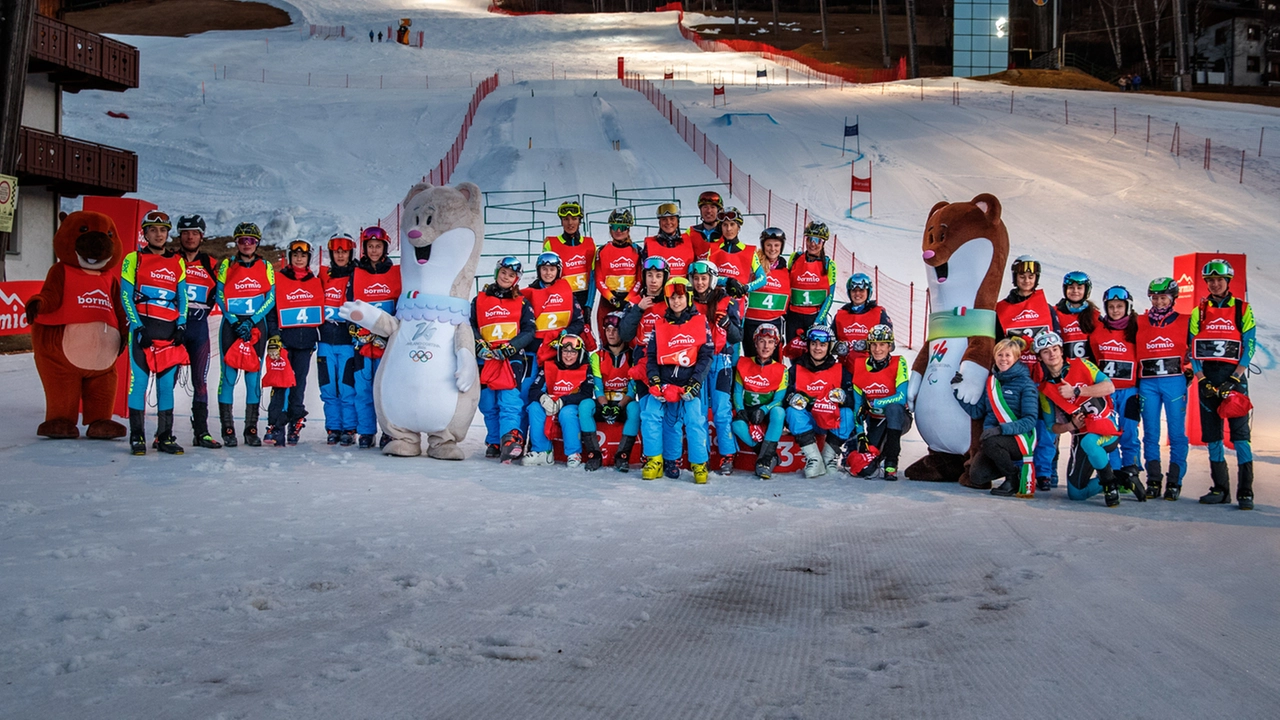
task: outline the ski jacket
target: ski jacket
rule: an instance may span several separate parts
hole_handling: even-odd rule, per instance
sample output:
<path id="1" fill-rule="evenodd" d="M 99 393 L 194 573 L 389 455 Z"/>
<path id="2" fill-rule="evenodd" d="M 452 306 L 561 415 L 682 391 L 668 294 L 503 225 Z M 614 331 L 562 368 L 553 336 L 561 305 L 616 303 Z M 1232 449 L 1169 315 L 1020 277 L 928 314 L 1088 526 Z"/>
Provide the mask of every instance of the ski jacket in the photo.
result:
<path id="1" fill-rule="evenodd" d="M 646 347 L 646 371 L 649 385 L 668 384 L 685 387 L 694 382 L 703 382 L 709 370 L 713 354 L 711 335 L 704 316 L 690 307 L 678 314 L 669 310 L 657 321 Z"/>
<path id="2" fill-rule="evenodd" d="M 971 404 L 956 399 L 969 416 L 976 420 L 982 420 L 984 428 L 998 427 L 1002 435 L 1018 435 L 1027 433 L 1035 429 L 1040 410 L 1040 391 L 1038 385 L 1032 380 L 1029 370 L 1020 361 L 1004 371 L 993 370 L 994 375 L 1001 385 L 1001 394 L 1005 402 L 1016 415 L 1016 421 L 1001 424 L 985 392 L 979 398 L 977 403 Z"/>

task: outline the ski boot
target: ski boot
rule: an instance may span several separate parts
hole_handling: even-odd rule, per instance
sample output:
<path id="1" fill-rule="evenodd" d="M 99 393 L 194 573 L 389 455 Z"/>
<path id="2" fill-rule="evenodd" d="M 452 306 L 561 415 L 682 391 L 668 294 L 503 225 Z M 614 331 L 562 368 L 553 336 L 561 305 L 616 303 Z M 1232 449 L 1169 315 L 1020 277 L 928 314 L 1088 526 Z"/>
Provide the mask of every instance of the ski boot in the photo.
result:
<path id="1" fill-rule="evenodd" d="M 705 463 L 691 463 L 691 468 L 693 475 L 695 484 L 706 484 L 708 481 L 708 464 L 704 462 Z"/>
<path id="2" fill-rule="evenodd" d="M 392 440 L 392 436 L 384 432 L 379 436 L 378 449 L 380 450 L 384 449 Z"/>
<path id="3" fill-rule="evenodd" d="M 660 456 L 653 456 L 647 458 L 642 470 L 642 479 L 647 480 L 655 480 L 663 476 L 663 458 Z"/>
<path id="4" fill-rule="evenodd" d="M 259 404 L 246 404 L 245 423 L 245 427 L 243 433 L 243 438 L 247 447 L 260 447 L 262 443 L 257 430 L 257 425 L 259 417 Z"/>
<path id="5" fill-rule="evenodd" d="M 1213 486 L 1208 493 L 1199 499 L 1200 504 L 1229 504 L 1231 500 L 1229 486 L 1229 471 L 1226 461 L 1211 461 L 1210 467 Z"/>
<path id="6" fill-rule="evenodd" d="M 300 432 L 305 426 L 305 420 L 301 418 L 288 424 L 287 431 L 287 445 L 297 445 L 300 440 Z"/>
<path id="7" fill-rule="evenodd" d="M 758 450 L 755 471 L 756 476 L 763 480 L 771 479 L 773 470 L 775 469 L 777 463 L 776 448 L 778 443 L 770 441 L 762 441 Z"/>
<path id="8" fill-rule="evenodd" d="M 326 444 L 332 446 L 338 444 L 341 438 L 341 432 L 337 430 L 327 430 L 327 435 Z"/>
<path id="9" fill-rule="evenodd" d="M 219 449 L 223 446 L 210 435 L 208 427 L 208 402 L 193 402 L 192 407 L 193 446 L 210 449 Z"/>
<path id="10" fill-rule="evenodd" d="M 730 455 L 721 457 L 719 465 L 717 469 L 717 473 L 722 476 L 731 476 L 734 469 L 734 456 Z"/>
<path id="11" fill-rule="evenodd" d="M 1142 482 L 1140 475 L 1140 470 L 1135 466 L 1127 466 L 1115 473 L 1117 484 L 1122 488 L 1127 488 L 1134 496 L 1138 502 L 1145 502 L 1147 498 L 1146 488 Z"/>
<path id="12" fill-rule="evenodd" d="M 1145 468 L 1147 479 L 1146 497 L 1150 498 L 1156 498 L 1161 497 L 1162 491 L 1162 482 L 1164 478 L 1159 460 L 1150 460 L 1145 463 Z"/>
<path id="13" fill-rule="evenodd" d="M 509 464 L 518 459 L 523 455 L 525 438 L 519 430 L 512 430 L 502 436 L 501 440 L 500 459 L 502 463 Z"/>
<path id="14" fill-rule="evenodd" d="M 821 476 L 827 474 L 827 468 L 820 451 L 812 440 L 812 436 L 809 436 L 809 441 L 801 445 L 800 449 L 805 458 L 805 463 L 804 474 L 806 478 L 812 478 Z"/>
<path id="15" fill-rule="evenodd" d="M 340 432 L 339 445 L 345 447 L 350 447 L 356 442 L 355 438 L 356 434 L 355 430 L 344 430 Z"/>
<path id="16" fill-rule="evenodd" d="M 501 456 L 500 446 L 494 443 L 486 444 L 486 448 L 484 457 L 487 459 L 495 459 Z"/>
<path id="17" fill-rule="evenodd" d="M 630 468 L 630 455 L 636 440 L 636 436 L 630 435 L 624 435 L 621 440 L 617 451 L 615 455 L 614 466 L 616 471 L 624 473 L 629 472 Z"/>
<path id="18" fill-rule="evenodd" d="M 826 467 L 827 472 L 834 475 L 839 473 L 840 459 L 842 455 L 841 448 L 837 447 L 837 443 L 833 438 L 829 437 L 822 450 L 821 457 Z"/>
<path id="19" fill-rule="evenodd" d="M 897 471 L 896 467 L 887 465 L 884 468 L 883 480 L 893 482 L 898 480 Z"/>
<path id="20" fill-rule="evenodd" d="M 1163 498 L 1169 501 L 1176 501 L 1180 498 L 1181 484 L 1181 475 L 1182 471 L 1181 467 L 1171 464 L 1166 477 L 1166 481 Z"/>
<path id="21" fill-rule="evenodd" d="M 146 454 L 145 426 L 145 419 L 144 410 L 129 408 L 130 434 L 130 443 L 131 453 L 136 456 L 141 456 Z"/>
<path id="22" fill-rule="evenodd" d="M 158 426 L 157 433 L 153 442 L 153 447 L 163 453 L 174 455 L 184 455 L 184 449 L 178 445 L 172 431 L 173 423 L 173 410 L 158 411 Z"/>
<path id="23" fill-rule="evenodd" d="M 219 403 L 219 411 L 221 427 L 222 443 L 225 447 L 232 448 L 238 445 L 236 432 L 234 424 L 233 407 L 231 404 L 223 403 Z"/>
<path id="24" fill-rule="evenodd" d="M 602 466 L 603 462 L 602 452 L 599 446 L 597 437 L 594 432 L 583 432 L 580 434 L 583 450 L 584 466 L 587 471 L 596 471 Z"/>
<path id="25" fill-rule="evenodd" d="M 1254 509 L 1252 486 L 1253 482 L 1253 466 L 1252 461 L 1238 465 L 1238 472 L 1237 501 L 1239 509 L 1244 510 L 1250 510 Z"/>
<path id="26" fill-rule="evenodd" d="M 664 474 L 667 479 L 678 480 L 681 473 L 680 463 L 679 458 L 670 462 L 664 461 Z"/>
<path id="27" fill-rule="evenodd" d="M 573 453 L 566 456 L 566 465 L 568 468 L 575 469 L 582 467 L 583 463 L 583 458 L 581 453 Z"/>
<path id="28" fill-rule="evenodd" d="M 375 436 L 371 434 L 360 434 L 358 442 L 358 449 L 370 449 L 373 447 Z"/>
<path id="29" fill-rule="evenodd" d="M 554 457 L 552 452 L 548 451 L 542 452 L 534 451 L 523 455 L 521 459 L 521 466 L 534 467 L 549 466 L 554 464 Z"/>
<path id="30" fill-rule="evenodd" d="M 266 432 L 262 439 L 265 443 L 273 445 L 277 447 L 285 447 L 287 442 L 285 430 L 283 426 L 269 425 L 266 430 Z"/>
<path id="31" fill-rule="evenodd" d="M 1120 504 L 1119 495 L 1119 489 L 1116 475 L 1111 466 L 1108 463 L 1096 471 L 1104 493 L 1104 500 L 1107 508 L 1115 507 Z"/>

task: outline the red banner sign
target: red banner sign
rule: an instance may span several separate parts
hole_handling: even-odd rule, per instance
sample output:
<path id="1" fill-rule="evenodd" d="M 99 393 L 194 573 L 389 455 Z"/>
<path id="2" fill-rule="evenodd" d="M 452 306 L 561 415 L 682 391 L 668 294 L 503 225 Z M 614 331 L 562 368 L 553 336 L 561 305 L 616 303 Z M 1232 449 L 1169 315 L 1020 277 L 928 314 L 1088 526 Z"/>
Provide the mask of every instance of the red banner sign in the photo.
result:
<path id="1" fill-rule="evenodd" d="M 14 281 L 10 282 L 0 282 L 0 335 L 9 335 L 24 334 L 30 331 L 26 318 L 26 304 L 29 299 L 40 291 L 43 285 L 43 281 Z"/>

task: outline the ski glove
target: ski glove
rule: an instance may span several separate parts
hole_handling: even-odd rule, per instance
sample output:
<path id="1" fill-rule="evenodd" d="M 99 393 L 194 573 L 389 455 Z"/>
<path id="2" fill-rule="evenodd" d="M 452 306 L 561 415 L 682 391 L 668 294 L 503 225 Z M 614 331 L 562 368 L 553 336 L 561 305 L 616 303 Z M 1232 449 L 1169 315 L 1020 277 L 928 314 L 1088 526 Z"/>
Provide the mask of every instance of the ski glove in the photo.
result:
<path id="1" fill-rule="evenodd" d="M 548 394 L 544 393 L 539 400 L 539 403 L 549 417 L 553 417 L 557 415 L 562 406 L 562 401 Z"/>
<path id="2" fill-rule="evenodd" d="M 803 411 L 807 409 L 810 402 L 810 398 L 802 392 L 795 392 L 789 400 L 789 406 L 794 409 Z"/>
<path id="3" fill-rule="evenodd" d="M 731 297 L 738 298 L 742 297 L 748 294 L 746 287 L 740 281 L 735 278 L 727 278 L 725 282 L 725 293 Z"/>
<path id="4" fill-rule="evenodd" d="M 985 427 L 982 432 L 980 437 L 980 441 L 985 441 L 989 438 L 1002 435 L 1001 428 L 992 426 L 994 427 Z"/>
<path id="5" fill-rule="evenodd" d="M 835 352 L 838 357 L 845 357 L 848 353 L 850 349 L 849 343 L 844 341 L 838 341 L 835 345 Z"/>
<path id="6" fill-rule="evenodd" d="M 184 344 L 186 337 L 186 326 L 182 324 L 178 324 L 175 328 L 171 336 L 171 343 L 175 346 Z"/>
<path id="7" fill-rule="evenodd" d="M 144 349 L 152 347 L 152 340 L 149 336 L 145 325 L 141 325 L 133 331 L 136 340 L 139 347 Z"/>
<path id="8" fill-rule="evenodd" d="M 690 400 L 700 396 L 702 387 L 700 382 L 693 381 L 684 390 L 683 395 L 683 399 Z"/>
<path id="9" fill-rule="evenodd" d="M 617 405 L 607 404 L 600 408 L 601 415 L 605 422 L 611 424 L 616 424 L 619 420 L 621 408 Z"/>
<path id="10" fill-rule="evenodd" d="M 240 320 L 234 324 L 233 329 L 237 337 L 247 342 L 251 341 L 253 325 L 252 322 L 246 319 L 247 320 Z"/>
<path id="11" fill-rule="evenodd" d="M 748 425 L 764 426 L 767 422 L 767 415 L 762 406 L 757 406 L 748 408 L 743 411 L 743 418 Z"/>

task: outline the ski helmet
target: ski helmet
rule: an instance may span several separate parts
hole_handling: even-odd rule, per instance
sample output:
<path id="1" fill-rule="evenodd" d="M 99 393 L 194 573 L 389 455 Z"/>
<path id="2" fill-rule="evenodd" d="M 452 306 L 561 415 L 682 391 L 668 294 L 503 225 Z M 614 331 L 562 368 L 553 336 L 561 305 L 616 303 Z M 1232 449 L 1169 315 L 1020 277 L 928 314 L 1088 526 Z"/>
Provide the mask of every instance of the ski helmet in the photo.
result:
<path id="1" fill-rule="evenodd" d="M 1163 277 L 1155 279 L 1149 283 L 1148 292 L 1149 297 L 1160 294 L 1169 295 L 1172 299 L 1176 300 L 1179 294 L 1179 287 L 1174 279 L 1167 277 Z"/>
<path id="2" fill-rule="evenodd" d="M 736 207 L 730 206 L 719 211 L 718 216 L 718 220 L 722 223 L 727 221 L 735 223 L 740 227 L 743 225 L 744 219 L 740 210 Z"/>
<path id="3" fill-rule="evenodd" d="M 658 256 L 652 256 L 645 259 L 642 265 L 642 271 L 641 280 L 644 281 L 644 273 L 650 270 L 657 270 L 662 272 L 664 285 L 670 277 L 670 270 L 669 265 L 665 258 Z"/>
<path id="4" fill-rule="evenodd" d="M 1132 310 L 1132 297 L 1128 290 L 1122 286 L 1113 286 L 1104 293 L 1103 300 L 1103 307 L 1105 312 L 1107 302 L 1115 300 L 1123 301 L 1125 304 L 1125 314 L 1128 315 Z"/>
<path id="5" fill-rule="evenodd" d="M 620 208 L 611 212 L 608 218 L 608 223 L 611 230 L 630 228 L 634 223 L 634 219 L 632 211 L 628 208 Z"/>
<path id="6" fill-rule="evenodd" d="M 667 202 L 659 205 L 657 209 L 657 218 L 670 217 L 680 218 L 679 206 L 673 202 Z"/>
<path id="7" fill-rule="evenodd" d="M 867 344 L 876 343 L 889 343 L 891 353 L 896 347 L 893 328 L 889 325 L 885 324 L 877 324 L 870 329 L 866 340 Z"/>
<path id="8" fill-rule="evenodd" d="M 1065 297 L 1066 288 L 1070 285 L 1080 285 L 1084 287 L 1084 293 L 1083 300 L 1087 301 L 1091 295 L 1092 283 L 1090 278 L 1084 271 L 1072 271 L 1064 275 L 1062 287 Z M 1016 270 L 1015 272 L 1015 283 L 1016 281 Z"/>
<path id="9" fill-rule="evenodd" d="M 1011 266 L 1011 274 L 1013 283 L 1016 285 L 1017 281 L 1017 276 L 1022 273 L 1032 273 L 1035 275 L 1036 287 L 1038 287 L 1041 273 L 1041 266 L 1040 262 L 1029 255 L 1022 255 L 1015 259 Z"/>
<path id="10" fill-rule="evenodd" d="M 719 276 L 719 271 L 717 266 L 708 260 L 696 260 L 689 264 L 686 275 L 691 281 L 694 274 L 702 274 L 711 276 L 713 287 L 716 280 Z"/>
<path id="11" fill-rule="evenodd" d="M 167 231 L 172 229 L 172 225 L 169 216 L 165 213 L 158 210 L 152 210 L 145 215 L 140 227 L 144 230 L 150 227 L 162 227 Z"/>
<path id="12" fill-rule="evenodd" d="M 681 277 L 673 277 L 668 279 L 664 286 L 664 295 L 668 300 L 675 295 L 686 295 L 692 298 L 692 288 L 688 279 Z"/>
<path id="13" fill-rule="evenodd" d="M 541 278 L 541 269 L 545 266 L 553 266 L 556 270 L 556 281 L 561 278 L 563 270 L 563 263 L 559 255 L 553 252 L 543 252 L 537 257 L 535 267 L 538 273 L 539 281 Z"/>
<path id="14" fill-rule="evenodd" d="M 781 334 L 777 326 L 769 323 L 763 323 L 757 327 L 753 334 L 753 342 L 763 337 L 767 337 L 771 338 L 776 342 L 780 342 L 781 338 Z"/>
<path id="15" fill-rule="evenodd" d="M 846 289 L 850 302 L 853 302 L 852 294 L 855 289 L 862 289 L 867 291 L 867 302 L 870 302 L 872 298 L 873 282 L 871 277 L 861 272 L 852 274 L 846 283 Z"/>
<path id="16" fill-rule="evenodd" d="M 354 251 L 355 247 L 355 240 L 347 233 L 334 233 L 329 240 L 327 246 L 331 254 L 336 250 L 344 250 L 348 252 Z"/>
<path id="17" fill-rule="evenodd" d="M 296 239 L 289 243 L 288 248 L 288 252 L 291 256 L 296 251 L 300 250 L 306 254 L 309 260 L 312 256 L 312 247 L 310 243 L 304 240 Z"/>
<path id="18" fill-rule="evenodd" d="M 584 214 L 582 206 L 578 201 L 565 201 L 558 206 L 557 214 L 559 218 L 573 217 L 582 218 Z"/>
<path id="19" fill-rule="evenodd" d="M 383 247 L 384 257 L 390 249 L 389 237 L 385 230 L 380 227 L 375 225 L 363 229 L 360 236 L 362 253 L 367 256 L 368 243 L 371 241 L 380 241 L 384 243 Z"/>
<path id="20" fill-rule="evenodd" d="M 806 227 L 804 231 L 804 235 L 806 239 L 814 238 L 824 243 L 830 239 L 830 231 L 826 224 L 818 221 L 811 221 Z"/>
<path id="21" fill-rule="evenodd" d="M 494 270 L 494 278 L 496 279 L 500 270 L 505 268 L 514 272 L 517 276 L 517 283 L 522 275 L 522 264 L 519 259 L 513 256 L 505 256 L 497 261 Z"/>
<path id="22" fill-rule="evenodd" d="M 722 196 L 717 192 L 713 191 L 706 191 L 701 193 L 698 199 L 697 204 L 699 208 L 705 205 L 712 205 L 719 209 L 724 209 Z"/>
<path id="23" fill-rule="evenodd" d="M 1224 259 L 1212 259 L 1203 266 L 1202 273 L 1202 277 L 1206 279 L 1213 277 L 1223 277 L 1229 280 L 1233 278 L 1234 274 L 1234 270 L 1228 261 Z"/>
<path id="24" fill-rule="evenodd" d="M 816 342 L 827 343 L 829 346 L 836 341 L 835 336 L 830 327 L 823 325 L 813 325 L 806 331 L 805 336 L 806 342 Z"/>
<path id="25" fill-rule="evenodd" d="M 248 237 L 260 242 L 262 237 L 259 227 L 256 224 L 249 222 L 241 222 L 235 228 L 233 234 L 234 238 Z"/>
<path id="26" fill-rule="evenodd" d="M 620 325 L 624 315 L 623 311 L 611 311 L 605 315 L 601 323 L 602 329 L 611 328 L 620 329 Z"/>
<path id="27" fill-rule="evenodd" d="M 1060 347 L 1064 344 L 1061 337 L 1057 332 L 1050 330 L 1046 330 L 1037 334 L 1034 338 L 1032 345 L 1033 352 L 1038 355 L 1042 351 L 1051 347 Z"/>
<path id="28" fill-rule="evenodd" d="M 787 238 L 785 233 L 782 229 L 775 227 L 768 227 L 761 232 L 760 239 L 761 244 L 768 240 L 777 240 L 781 242 L 785 245 Z"/>
<path id="29" fill-rule="evenodd" d="M 206 223 L 200 215 L 185 215 L 180 217 L 177 223 L 177 229 L 179 233 L 185 230 L 192 230 L 199 231 L 202 235 L 206 233 Z"/>

